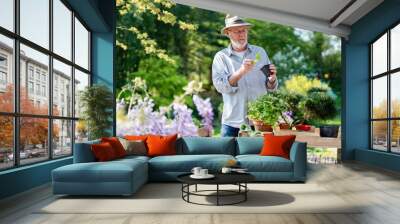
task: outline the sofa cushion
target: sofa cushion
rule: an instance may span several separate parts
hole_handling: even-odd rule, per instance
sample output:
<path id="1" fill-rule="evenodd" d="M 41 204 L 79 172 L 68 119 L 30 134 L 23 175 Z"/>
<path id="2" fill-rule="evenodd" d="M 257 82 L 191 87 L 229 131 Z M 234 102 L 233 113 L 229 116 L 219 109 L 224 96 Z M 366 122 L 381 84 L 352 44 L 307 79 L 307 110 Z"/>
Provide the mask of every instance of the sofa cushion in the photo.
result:
<path id="1" fill-rule="evenodd" d="M 93 144 L 91 145 L 91 149 L 96 159 L 96 161 L 100 161 L 100 162 L 113 160 L 117 158 L 118 158 L 115 151 L 112 146 L 109 142 L 104 142 L 97 144 Z"/>
<path id="2" fill-rule="evenodd" d="M 154 157 L 154 156 L 175 155 L 176 153 L 176 146 L 177 134 L 173 134 L 173 135 L 162 136 L 158 135 L 149 135 L 147 138 L 146 142 L 148 150 L 148 156 Z"/>
<path id="3" fill-rule="evenodd" d="M 149 160 L 149 170 L 153 172 L 156 171 L 171 172 L 169 171 L 180 172 L 191 172 L 192 167 L 202 167 L 208 169 L 213 172 L 219 171 L 227 162 L 227 161 L 231 159 L 236 159 L 230 155 L 217 155 L 213 154 L 211 155 L 185 155 L 163 156 L 155 157 Z"/>
<path id="4" fill-rule="evenodd" d="M 148 171 L 143 167 L 147 166 L 146 162 L 136 159 L 131 159 L 130 161 L 124 160 L 118 160 L 106 162 L 79 163 L 67 165 L 56 169 L 52 171 L 53 177 L 53 181 L 64 182 L 127 182 L 132 181 L 132 177 L 134 172 L 139 172 Z M 142 174 L 147 176 L 147 172 Z"/>
<path id="5" fill-rule="evenodd" d="M 235 139 L 231 137 L 220 137 L 216 138 L 212 137 L 182 137 L 177 143 L 177 154 L 191 155 L 208 154 L 216 154 L 235 155 Z"/>
<path id="6" fill-rule="evenodd" d="M 286 159 L 282 157 L 272 156 L 249 155 L 239 155 L 235 157 L 238 161 L 241 168 L 247 168 L 249 172 L 292 172 L 293 170 L 293 164 L 291 160 Z"/>
<path id="7" fill-rule="evenodd" d="M 264 139 L 262 138 L 264 137 L 240 137 L 236 138 L 237 145 L 236 150 L 236 155 L 253 154 L 258 154 L 260 153 L 263 146 Z"/>
<path id="8" fill-rule="evenodd" d="M 145 142 L 140 140 L 128 140 L 123 138 L 119 138 L 120 141 L 124 148 L 126 152 L 126 155 L 138 155 L 143 156 L 147 155 L 147 150 Z"/>
<path id="9" fill-rule="evenodd" d="M 102 138 L 101 139 L 102 143 L 104 142 L 108 142 L 112 147 L 114 151 L 117 158 L 121 158 L 126 156 L 126 152 L 123 146 L 119 140 L 119 138 L 115 137 L 104 137 Z"/>
<path id="10" fill-rule="evenodd" d="M 287 159 L 291 159 L 290 158 L 289 156 L 291 147 L 295 140 L 296 136 L 297 135 L 287 135 L 275 136 L 270 134 L 266 134 L 265 136 L 264 134 L 264 144 L 262 149 L 260 155 L 265 156 L 278 156 L 283 157 Z"/>

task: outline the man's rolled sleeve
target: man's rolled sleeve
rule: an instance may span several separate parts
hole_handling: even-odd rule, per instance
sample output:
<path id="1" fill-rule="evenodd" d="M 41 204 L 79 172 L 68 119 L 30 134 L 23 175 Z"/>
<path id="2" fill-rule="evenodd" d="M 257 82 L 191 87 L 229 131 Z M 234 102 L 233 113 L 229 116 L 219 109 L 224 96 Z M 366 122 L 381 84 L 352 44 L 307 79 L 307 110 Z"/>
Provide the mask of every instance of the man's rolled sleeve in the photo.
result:
<path id="1" fill-rule="evenodd" d="M 221 93 L 233 93 L 237 91 L 238 87 L 236 86 L 232 86 L 229 82 L 229 77 L 232 75 L 226 73 L 224 67 L 225 66 L 221 55 L 217 54 L 214 58 L 213 64 L 212 67 L 212 77 L 213 83 L 217 91 Z"/>

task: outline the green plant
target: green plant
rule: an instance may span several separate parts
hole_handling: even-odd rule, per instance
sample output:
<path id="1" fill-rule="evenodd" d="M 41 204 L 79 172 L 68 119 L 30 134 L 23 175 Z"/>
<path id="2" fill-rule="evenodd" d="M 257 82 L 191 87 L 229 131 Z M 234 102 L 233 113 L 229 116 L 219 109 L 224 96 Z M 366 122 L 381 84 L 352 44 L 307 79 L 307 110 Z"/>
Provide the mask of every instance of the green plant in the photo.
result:
<path id="1" fill-rule="evenodd" d="M 283 90 L 281 95 L 285 103 L 286 108 L 284 113 L 282 113 L 281 117 L 284 122 L 288 124 L 292 127 L 305 121 L 304 110 L 304 106 L 305 98 L 303 95 L 285 90 Z"/>
<path id="2" fill-rule="evenodd" d="M 240 127 L 241 132 L 242 131 L 246 131 L 248 128 L 246 124 L 242 124 Z"/>
<path id="3" fill-rule="evenodd" d="M 312 78 L 308 78 L 304 75 L 294 75 L 289 79 L 284 82 L 284 85 L 285 89 L 291 93 L 294 93 L 299 94 L 304 96 L 308 95 L 309 91 L 313 89 L 319 89 L 330 90 L 330 87 L 326 84 L 315 78 L 311 79 Z"/>
<path id="4" fill-rule="evenodd" d="M 248 116 L 251 120 L 260 121 L 266 124 L 275 125 L 282 113 L 286 108 L 285 103 L 280 92 L 276 91 L 277 92 L 267 93 L 261 96 L 248 104 Z"/>
<path id="5" fill-rule="evenodd" d="M 318 120 L 323 121 L 334 118 L 337 114 L 337 110 L 335 104 L 335 99 L 326 92 L 328 91 L 320 91 L 314 90 L 309 93 L 307 99 L 306 99 L 304 104 L 305 110 L 305 116 L 309 119 L 314 119 Z"/>
<path id="6" fill-rule="evenodd" d="M 81 117 L 85 122 L 87 126 L 89 139 L 96 139 L 105 136 L 109 136 L 109 133 L 107 131 L 112 125 L 113 94 L 106 86 L 96 84 L 85 88 L 80 94 L 80 98 L 79 105 L 82 109 Z"/>

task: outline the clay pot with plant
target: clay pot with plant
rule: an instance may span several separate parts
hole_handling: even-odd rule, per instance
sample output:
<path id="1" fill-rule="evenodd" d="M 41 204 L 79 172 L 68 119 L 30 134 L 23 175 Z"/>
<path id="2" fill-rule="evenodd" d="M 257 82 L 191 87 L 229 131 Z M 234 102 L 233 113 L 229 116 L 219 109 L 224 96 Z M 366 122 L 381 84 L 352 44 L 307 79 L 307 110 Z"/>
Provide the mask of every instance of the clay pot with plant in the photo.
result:
<path id="1" fill-rule="evenodd" d="M 282 98 L 285 103 L 285 107 L 286 107 L 285 111 L 281 113 L 281 115 L 279 119 L 279 125 L 281 129 L 290 129 L 295 126 L 301 124 L 305 123 L 304 108 L 304 102 L 305 98 L 303 95 L 296 93 L 290 92 L 285 90 L 281 92 L 281 94 Z"/>
<path id="2" fill-rule="evenodd" d="M 253 123 L 257 131 L 266 132 L 273 132 L 273 126 L 275 126 L 283 111 L 285 111 L 285 103 L 280 92 L 276 91 L 277 92 L 268 93 L 264 94 L 248 104 L 248 117 Z"/>

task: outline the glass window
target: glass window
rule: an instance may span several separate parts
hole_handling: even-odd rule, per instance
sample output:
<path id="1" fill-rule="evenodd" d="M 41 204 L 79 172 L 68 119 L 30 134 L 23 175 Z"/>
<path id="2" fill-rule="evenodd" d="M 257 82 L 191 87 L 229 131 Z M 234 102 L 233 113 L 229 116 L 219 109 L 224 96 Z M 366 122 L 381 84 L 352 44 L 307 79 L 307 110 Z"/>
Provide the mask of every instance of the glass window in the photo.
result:
<path id="1" fill-rule="evenodd" d="M 33 80 L 34 78 L 34 70 L 32 66 L 29 66 L 28 75 L 29 73 L 29 79 Z"/>
<path id="2" fill-rule="evenodd" d="M 400 120 L 395 120 L 391 121 L 391 151 L 396 153 L 400 153 Z"/>
<path id="3" fill-rule="evenodd" d="M 53 0 L 53 46 L 53 51 L 56 53 L 69 60 L 71 60 L 72 36 L 72 12 L 59 0 Z"/>
<path id="4" fill-rule="evenodd" d="M 33 114 L 48 115 L 48 100 L 47 88 L 45 88 L 45 93 L 42 92 L 40 83 L 41 71 L 45 72 L 45 74 L 48 74 L 48 56 L 22 44 L 21 45 L 21 55 L 24 55 L 24 57 L 21 56 L 21 69 L 20 78 L 21 82 L 20 95 L 20 105 L 21 113 L 29 114 Z M 29 95 L 27 89 L 26 80 L 26 74 L 25 70 L 27 61 L 29 61 L 30 65 L 35 67 L 38 81 L 36 85 L 35 95 Z M 32 105 L 29 100 L 32 99 L 43 101 L 40 105 Z M 45 85 L 48 86 L 48 80 L 46 80 Z"/>
<path id="5" fill-rule="evenodd" d="M 84 68 L 89 70 L 89 33 L 79 20 L 75 17 L 75 63 L 79 65 Z"/>
<path id="6" fill-rule="evenodd" d="M 0 54 L 0 67 L 3 68 L 7 68 L 7 63 L 8 65 L 7 60 L 7 55 L 3 54 Z"/>
<path id="7" fill-rule="evenodd" d="M 373 99 L 372 98 L 373 106 L 373 114 L 372 118 L 386 118 L 388 117 L 387 112 L 387 77 L 385 76 L 373 80 L 373 91 L 372 95 Z"/>
<path id="8" fill-rule="evenodd" d="M 384 151 L 387 151 L 387 121 L 374 121 L 373 123 L 372 121 L 373 143 L 373 149 Z"/>
<path id="9" fill-rule="evenodd" d="M 400 85 L 400 72 L 393 74 L 391 76 L 391 117 L 400 118 L 400 89 L 398 88 Z"/>
<path id="10" fill-rule="evenodd" d="M 391 69 L 399 68 L 400 66 L 400 24 L 391 30 Z"/>
<path id="11" fill-rule="evenodd" d="M 0 166 L 0 170 L 7 168 L 12 167 L 14 163 L 13 140 L 14 135 L 13 134 L 13 128 L 14 130 L 13 121 L 13 117 L 9 116 L 2 116 L 0 114 Z"/>
<path id="12" fill-rule="evenodd" d="M 72 153 L 72 121 L 70 120 L 64 120 L 56 119 L 58 120 L 53 120 L 53 156 L 55 157 L 59 157 L 69 155 L 73 154 Z"/>
<path id="13" fill-rule="evenodd" d="M 41 90 L 42 96 L 44 96 L 45 98 L 46 94 L 46 86 L 42 86 L 42 92 Z"/>
<path id="14" fill-rule="evenodd" d="M 88 131 L 86 122 L 83 120 L 77 120 L 79 121 L 75 121 L 75 142 L 83 142 L 88 140 Z"/>
<path id="15" fill-rule="evenodd" d="M 13 59 L 13 40 L 4 36 L 0 34 L 0 112 L 14 112 L 14 88 L 13 77 L 14 75 L 11 63 L 8 59 Z M 2 9 L 0 9 L 1 14 Z"/>
<path id="16" fill-rule="evenodd" d="M 89 86 L 89 75 L 80 71 L 81 70 L 75 69 L 75 117 L 79 117 L 81 109 L 79 105 L 80 101 L 80 94 L 85 88 L 85 87 Z"/>
<path id="17" fill-rule="evenodd" d="M 36 95 L 40 95 L 40 84 L 36 84 Z"/>
<path id="18" fill-rule="evenodd" d="M 29 81 L 31 82 L 28 82 L 28 84 L 29 94 L 33 94 L 34 92 L 34 86 L 33 82 Z"/>
<path id="19" fill-rule="evenodd" d="M 55 158 L 72 154 L 73 143 L 74 139 L 87 140 L 85 123 L 77 127 L 74 117 L 80 115 L 79 101 L 79 93 L 90 84 L 90 33 L 79 19 L 75 18 L 74 13 L 68 6 L 68 1 L 60 0 L 0 0 L 0 112 L 12 113 L 0 115 L 0 170 L 31 163 L 48 160 L 51 154 Z M 5 29 L 16 34 L 13 30 L 20 30 L 19 34 L 10 38 L 2 33 Z M 15 100 L 15 76 L 19 81 L 19 99 Z M 15 62 L 14 47 L 15 40 L 19 43 L 18 62 Z M 19 3 L 19 12 L 20 18 L 15 18 L 15 3 Z M 65 59 L 67 63 L 63 60 L 59 61 L 52 57 L 53 53 Z M 17 138 L 21 145 L 16 149 L 13 144 Z M 19 66 L 19 74 L 15 74 L 14 67 Z M 74 132 L 73 127 L 80 131 L 77 135 L 73 136 Z M 14 152 L 19 156 L 21 160 L 15 160 Z M 14 135 L 13 130 L 18 128 L 18 135 Z M 14 127 L 15 121 L 19 121 L 19 127 Z M 20 112 L 13 112 L 16 105 Z M 52 89 L 50 89 L 50 77 L 52 81 Z M 49 103 L 52 96 L 53 106 Z M 52 65 L 52 74 L 50 74 L 50 65 Z M 51 126 L 52 133 L 48 133 Z M 71 46 L 73 41 L 76 47 Z M 71 75 L 75 72 L 76 78 Z M 49 16 L 52 9 L 52 17 Z M 19 21 L 18 25 L 13 23 Z M 52 42 L 52 49 L 49 48 Z M 41 115 L 40 118 L 34 115 Z M 53 110 L 49 110 L 50 105 Z M 75 98 L 76 104 L 73 103 Z"/>
<path id="20" fill-rule="evenodd" d="M 72 117 L 72 106 L 71 108 L 72 102 L 72 93 L 71 89 L 67 89 L 63 87 L 64 83 L 72 83 L 72 76 L 71 74 L 72 70 L 71 66 L 65 64 L 55 59 L 53 61 L 53 79 L 54 77 L 53 86 L 54 90 L 53 99 L 53 103 L 57 103 L 53 105 L 53 114 L 56 115 L 60 115 L 64 117 Z M 64 105 L 66 109 L 64 113 L 61 113 L 61 109 L 60 108 Z M 58 101 L 59 94 L 61 94 L 61 105 L 59 101 Z M 66 103 L 63 96 L 67 96 L 68 100 L 68 102 Z M 57 91 L 60 90 L 60 93 Z"/>
<path id="21" fill-rule="evenodd" d="M 23 164 L 34 163 L 40 161 L 49 159 L 48 146 L 48 119 L 38 118 L 21 117 L 20 120 L 20 153 L 19 151 L 20 157 L 20 163 Z"/>
<path id="22" fill-rule="evenodd" d="M 1 0 L 0 3 L 0 26 L 7 29 L 11 31 L 14 31 L 13 25 L 14 26 L 13 20 L 14 16 L 14 8 L 13 4 L 14 0 Z"/>
<path id="23" fill-rule="evenodd" d="M 27 39 L 43 47 L 48 49 L 49 45 L 49 0 L 34 0 L 36 1 L 28 0 L 20 0 L 20 31 L 21 35 Z"/>
<path id="24" fill-rule="evenodd" d="M 386 34 L 381 37 L 375 42 L 373 43 L 372 48 L 373 55 L 372 56 L 372 60 L 373 76 L 380 74 L 387 71 L 387 34 Z"/>

